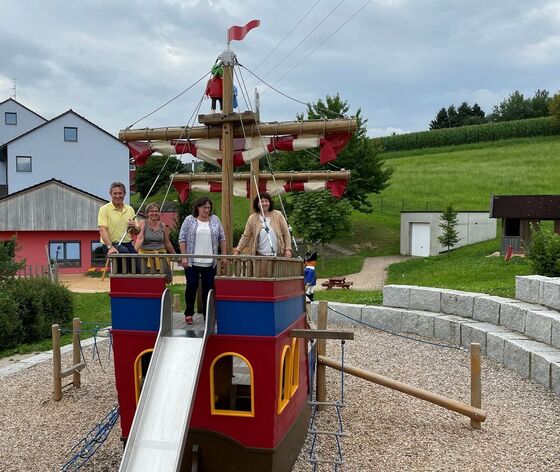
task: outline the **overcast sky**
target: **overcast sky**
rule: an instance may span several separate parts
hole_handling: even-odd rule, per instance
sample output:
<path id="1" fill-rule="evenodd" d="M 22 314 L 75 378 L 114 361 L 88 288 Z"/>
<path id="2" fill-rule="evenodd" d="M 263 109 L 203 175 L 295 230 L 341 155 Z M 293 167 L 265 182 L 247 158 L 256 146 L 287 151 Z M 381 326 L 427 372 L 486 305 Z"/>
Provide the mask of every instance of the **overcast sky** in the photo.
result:
<path id="1" fill-rule="evenodd" d="M 203 77 L 224 49 L 227 27 L 260 18 L 261 27 L 250 32 L 244 41 L 231 43 L 240 63 L 289 96 L 305 103 L 339 93 L 354 109 L 362 108 L 371 136 L 426 129 L 440 108 L 465 101 L 479 104 L 486 112 L 516 89 L 530 96 L 539 88 L 554 93 L 560 89 L 560 1 L 550 0 L 369 0 L 243 0 L 83 0 L 72 2 L 65 0 L 0 0 L 0 102 L 13 95 L 13 76 L 16 80 L 18 101 L 49 119 L 71 108 L 114 135 Z M 204 93 L 203 82 L 135 127 L 177 126 L 186 124 Z M 261 93 L 261 119 L 267 121 L 291 120 L 305 107 L 260 85 L 244 71 L 245 83 L 252 97 L 257 84 Z M 207 112 L 210 104 L 205 100 L 200 111 Z M 268 56 L 271 51 L 297 25 L 294 31 Z"/>

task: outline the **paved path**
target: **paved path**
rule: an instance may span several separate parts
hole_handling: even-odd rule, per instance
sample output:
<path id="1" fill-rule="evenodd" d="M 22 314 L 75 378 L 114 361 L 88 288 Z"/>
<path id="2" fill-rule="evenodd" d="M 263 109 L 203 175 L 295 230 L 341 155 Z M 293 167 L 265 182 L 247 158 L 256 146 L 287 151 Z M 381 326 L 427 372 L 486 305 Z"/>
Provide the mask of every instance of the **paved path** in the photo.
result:
<path id="1" fill-rule="evenodd" d="M 385 283 L 387 276 L 387 270 L 388 266 L 394 263 L 409 259 L 410 256 L 395 255 L 391 256 L 369 257 L 365 259 L 362 269 L 359 273 L 351 274 L 346 277 L 346 281 L 353 281 L 352 289 L 361 290 L 381 290 Z M 320 284 L 328 279 L 318 279 L 316 290 L 321 290 L 326 289 Z"/>
<path id="2" fill-rule="evenodd" d="M 410 258 L 410 256 L 405 256 L 395 255 L 393 256 L 370 257 L 365 258 L 362 270 L 358 273 L 348 275 L 347 280 L 353 282 L 352 288 L 358 290 L 381 290 L 387 278 L 387 267 L 392 264 Z M 98 292 L 109 292 L 109 281 L 108 276 L 102 283 L 101 279 L 80 274 L 75 275 L 64 275 L 60 277 L 60 281 L 70 289 L 75 292 L 89 293 Z M 174 276 L 173 283 L 183 284 L 186 282 L 183 274 Z M 318 279 L 316 291 L 324 288 L 320 284 L 327 279 Z"/>

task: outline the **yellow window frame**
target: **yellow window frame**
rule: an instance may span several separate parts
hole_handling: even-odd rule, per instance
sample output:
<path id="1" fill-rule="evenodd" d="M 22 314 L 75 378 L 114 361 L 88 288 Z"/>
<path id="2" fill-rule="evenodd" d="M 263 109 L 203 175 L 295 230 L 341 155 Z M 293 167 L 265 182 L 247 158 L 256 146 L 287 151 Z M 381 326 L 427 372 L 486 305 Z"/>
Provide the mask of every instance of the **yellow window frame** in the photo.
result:
<path id="1" fill-rule="evenodd" d="M 242 417 L 255 417 L 254 408 L 254 376 L 253 367 L 246 357 L 238 353 L 232 352 L 226 352 L 217 356 L 212 362 L 210 368 L 210 398 L 211 414 L 216 415 Z M 215 408 L 215 396 L 214 367 L 219 360 L 226 356 L 236 356 L 243 360 L 249 368 L 250 374 L 251 400 L 251 411 L 227 410 L 219 409 Z"/>
<path id="2" fill-rule="evenodd" d="M 278 402 L 277 413 L 280 414 L 289 402 L 291 387 L 292 363 L 291 345 L 285 345 L 283 349 L 280 362 L 278 392 Z"/>
<path id="3" fill-rule="evenodd" d="M 294 395 L 298 388 L 299 384 L 299 380 L 300 342 L 300 338 L 293 338 L 292 341 L 292 369 L 291 382 L 290 397 Z"/>
<path id="4" fill-rule="evenodd" d="M 141 367 L 141 360 L 144 355 L 148 353 L 153 353 L 154 348 L 150 348 L 143 351 L 139 354 L 135 360 L 134 365 L 134 374 L 135 394 L 136 406 L 138 403 L 141 391 L 140 386 L 143 377 Z"/>

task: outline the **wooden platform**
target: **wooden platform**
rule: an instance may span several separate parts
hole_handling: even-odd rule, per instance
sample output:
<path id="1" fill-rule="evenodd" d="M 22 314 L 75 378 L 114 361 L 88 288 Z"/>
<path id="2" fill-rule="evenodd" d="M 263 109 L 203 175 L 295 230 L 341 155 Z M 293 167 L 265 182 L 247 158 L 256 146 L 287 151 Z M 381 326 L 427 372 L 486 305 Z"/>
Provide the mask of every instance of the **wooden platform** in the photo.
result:
<path id="1" fill-rule="evenodd" d="M 198 122 L 206 126 L 218 126 L 223 123 L 238 123 L 243 122 L 243 124 L 253 124 L 257 122 L 256 114 L 251 111 L 246 111 L 239 113 L 224 113 L 202 114 L 198 115 Z"/>

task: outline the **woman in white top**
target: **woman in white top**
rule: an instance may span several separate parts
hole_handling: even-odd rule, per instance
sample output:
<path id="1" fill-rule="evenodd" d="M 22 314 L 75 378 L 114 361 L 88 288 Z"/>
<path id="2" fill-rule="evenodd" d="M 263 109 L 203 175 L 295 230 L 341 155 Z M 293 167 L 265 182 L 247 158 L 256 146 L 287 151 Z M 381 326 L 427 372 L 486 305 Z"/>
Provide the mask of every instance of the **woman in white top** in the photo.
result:
<path id="1" fill-rule="evenodd" d="M 273 209 L 273 200 L 268 192 L 263 192 L 254 199 L 253 204 L 254 213 L 249 217 L 244 231 L 237 246 L 234 250 L 234 256 L 242 252 L 248 247 L 251 254 L 256 255 L 292 257 L 291 244 L 291 238 L 288 225 L 282 213 Z"/>
<path id="2" fill-rule="evenodd" d="M 226 254 L 226 247 L 225 234 L 221 223 L 218 217 L 212 214 L 212 201 L 207 197 L 201 197 L 193 204 L 193 213 L 184 220 L 179 233 L 179 244 L 182 254 L 203 255 L 209 255 Z M 213 288 L 216 269 L 216 259 L 210 258 L 191 258 L 183 257 L 182 262 L 185 272 L 187 283 L 185 293 L 186 306 L 184 314 L 186 323 L 193 324 L 194 307 L 199 278 L 202 282 L 202 307 L 204 317 L 206 312 L 206 302 L 209 291 Z"/>

